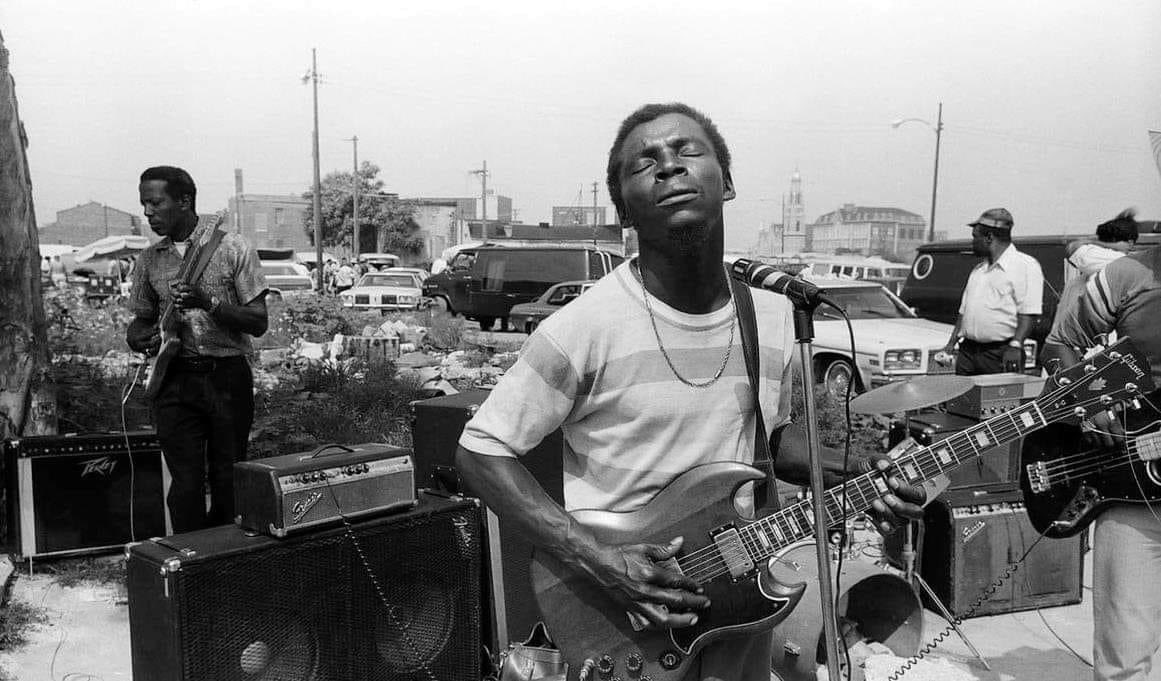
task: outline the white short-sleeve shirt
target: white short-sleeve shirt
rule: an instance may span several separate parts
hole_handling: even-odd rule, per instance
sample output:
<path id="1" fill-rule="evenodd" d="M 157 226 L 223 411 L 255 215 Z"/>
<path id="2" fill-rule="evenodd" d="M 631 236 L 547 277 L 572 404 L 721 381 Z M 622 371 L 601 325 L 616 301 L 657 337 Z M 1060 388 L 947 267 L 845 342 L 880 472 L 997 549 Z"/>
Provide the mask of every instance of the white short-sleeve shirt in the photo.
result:
<path id="1" fill-rule="evenodd" d="M 969 276 L 960 305 L 961 330 L 966 338 L 978 342 L 993 342 L 1011 339 L 1015 333 L 1019 314 L 1038 315 L 1042 313 L 1043 275 L 1039 262 L 1010 244 L 995 262 L 989 264 L 986 260 L 976 265 Z"/>

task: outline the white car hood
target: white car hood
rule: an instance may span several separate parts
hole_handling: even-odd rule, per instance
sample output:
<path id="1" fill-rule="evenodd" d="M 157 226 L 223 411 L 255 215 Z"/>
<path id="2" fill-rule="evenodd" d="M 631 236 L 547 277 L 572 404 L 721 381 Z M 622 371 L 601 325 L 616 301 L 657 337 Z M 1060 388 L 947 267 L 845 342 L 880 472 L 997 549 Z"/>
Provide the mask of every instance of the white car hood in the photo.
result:
<path id="1" fill-rule="evenodd" d="M 869 319 L 851 320 L 858 352 L 879 352 L 889 349 L 912 349 L 917 348 L 926 350 L 939 349 L 945 346 L 953 329 L 952 325 L 919 318 L 898 318 L 894 319 Z M 815 321 L 816 344 L 847 349 L 850 342 L 845 322 L 839 320 Z"/>
<path id="2" fill-rule="evenodd" d="M 349 289 L 343 293 L 346 295 L 392 295 L 400 296 L 403 295 L 412 295 L 418 297 L 422 295 L 420 289 L 409 287 L 373 286 L 367 287 L 357 287 Z"/>

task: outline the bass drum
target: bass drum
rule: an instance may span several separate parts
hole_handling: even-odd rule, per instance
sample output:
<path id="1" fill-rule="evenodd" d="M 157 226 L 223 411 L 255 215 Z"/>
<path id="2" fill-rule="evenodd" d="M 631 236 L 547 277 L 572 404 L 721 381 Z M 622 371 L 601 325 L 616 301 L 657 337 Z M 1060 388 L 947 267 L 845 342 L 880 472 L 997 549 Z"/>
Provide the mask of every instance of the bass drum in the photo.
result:
<path id="1" fill-rule="evenodd" d="M 840 636 L 854 623 L 861 634 L 858 640 L 878 641 L 902 658 L 912 656 L 918 652 L 922 631 L 922 609 L 919 599 L 906 581 L 875 564 L 860 559 L 844 559 L 839 585 L 841 589 L 837 614 Z M 812 542 L 791 547 L 771 562 L 771 571 L 778 581 L 787 584 L 805 582 L 807 587 L 799 604 L 772 633 L 771 670 L 783 681 L 817 681 L 817 666 L 826 662 L 821 607 L 818 588 L 816 547 Z M 833 578 L 838 564 L 832 560 L 831 573 Z"/>

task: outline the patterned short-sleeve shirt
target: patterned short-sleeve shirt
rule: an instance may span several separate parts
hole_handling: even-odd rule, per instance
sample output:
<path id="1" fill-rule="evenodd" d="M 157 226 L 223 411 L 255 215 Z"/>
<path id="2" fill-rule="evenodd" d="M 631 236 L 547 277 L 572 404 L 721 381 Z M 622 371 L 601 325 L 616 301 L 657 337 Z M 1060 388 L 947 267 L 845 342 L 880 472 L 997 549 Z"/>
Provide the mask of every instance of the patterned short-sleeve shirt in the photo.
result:
<path id="1" fill-rule="evenodd" d="M 216 249 L 197 284 L 202 290 L 228 304 L 246 305 L 268 292 L 256 251 L 238 234 L 227 234 Z M 150 320 L 159 319 L 172 300 L 171 285 L 181 281 L 178 275 L 183 258 L 168 236 L 140 253 L 138 258 L 129 303 L 130 309 L 136 316 Z M 223 327 L 205 310 L 195 309 L 179 313 L 182 355 L 223 357 L 244 355 L 252 349 L 249 334 Z"/>

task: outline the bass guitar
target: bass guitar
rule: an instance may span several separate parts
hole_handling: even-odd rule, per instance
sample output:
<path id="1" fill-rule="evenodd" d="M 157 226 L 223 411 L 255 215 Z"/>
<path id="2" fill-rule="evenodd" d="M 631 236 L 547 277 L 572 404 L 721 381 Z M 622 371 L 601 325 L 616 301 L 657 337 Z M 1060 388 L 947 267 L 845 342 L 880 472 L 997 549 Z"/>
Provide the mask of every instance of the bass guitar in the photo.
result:
<path id="1" fill-rule="evenodd" d="M 1029 519 L 1036 530 L 1052 538 L 1070 537 L 1085 529 L 1105 508 L 1114 503 L 1144 504 L 1161 501 L 1161 414 L 1156 406 L 1161 398 L 1161 390 L 1135 401 L 1136 410 L 1124 412 L 1123 426 L 1126 436 L 1113 447 L 1097 447 L 1088 443 L 1079 427 L 1071 424 L 1054 424 L 1026 439 L 1021 452 L 1021 486 Z"/>
<path id="2" fill-rule="evenodd" d="M 156 397 L 161 388 L 170 363 L 181 351 L 180 326 L 181 321 L 179 312 L 172 297 L 159 319 L 158 326 L 162 341 L 157 353 L 151 362 L 145 389 L 145 396 L 151 400 Z M 194 284 L 200 278 L 201 270 L 197 265 L 203 261 L 200 254 L 210 244 L 213 234 L 226 218 L 226 211 L 221 211 L 203 225 L 199 224 L 191 235 L 191 252 L 187 252 L 178 271 L 178 279 L 179 283 Z M 214 241 L 214 248 L 218 244 Z"/>
<path id="3" fill-rule="evenodd" d="M 698 466 L 679 476 L 640 509 L 625 513 L 578 509 L 570 514 L 603 541 L 611 544 L 664 543 L 679 535 L 686 538 L 680 553 L 663 564 L 698 582 L 713 605 L 699 612 L 697 625 L 661 630 L 641 627 L 638 619 L 591 580 L 571 570 L 547 552 L 534 552 L 530 570 L 533 592 L 544 620 L 572 669 L 596 667 L 603 677 L 643 678 L 646 674 L 655 681 L 681 679 L 699 650 L 720 638 L 769 630 L 784 619 L 803 596 L 806 584 L 781 584 L 769 571 L 770 563 L 815 536 L 811 501 L 798 502 L 759 519 L 742 518 L 735 510 L 734 498 L 742 484 L 764 480 L 764 473 L 743 463 L 723 462 Z M 1037 399 L 934 444 L 905 451 L 895 461 L 893 473 L 915 486 L 976 459 L 982 452 L 1010 442 L 1057 421 L 1076 419 L 1153 390 L 1147 362 L 1125 338 L 1105 351 L 1053 376 Z M 822 499 L 829 528 L 869 508 L 872 501 L 888 493 L 887 476 L 877 470 L 847 481 L 845 499 L 840 486 L 828 490 Z"/>

